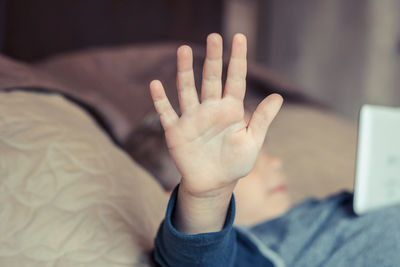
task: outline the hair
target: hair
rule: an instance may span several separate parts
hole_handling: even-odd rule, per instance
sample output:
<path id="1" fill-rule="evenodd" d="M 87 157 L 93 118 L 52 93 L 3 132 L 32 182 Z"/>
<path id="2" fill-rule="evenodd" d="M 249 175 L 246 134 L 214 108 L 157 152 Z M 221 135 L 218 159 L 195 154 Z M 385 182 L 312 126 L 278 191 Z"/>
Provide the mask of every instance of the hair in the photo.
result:
<path id="1" fill-rule="evenodd" d="M 129 136 L 128 141 L 124 147 L 133 158 L 137 162 L 149 172 L 153 175 L 155 179 L 159 182 L 166 191 L 171 191 L 176 185 L 180 179 L 179 173 L 175 172 L 171 175 L 168 175 L 171 169 L 175 170 L 175 166 L 169 154 L 165 139 L 164 133 L 157 113 L 152 113 L 147 115 Z"/>

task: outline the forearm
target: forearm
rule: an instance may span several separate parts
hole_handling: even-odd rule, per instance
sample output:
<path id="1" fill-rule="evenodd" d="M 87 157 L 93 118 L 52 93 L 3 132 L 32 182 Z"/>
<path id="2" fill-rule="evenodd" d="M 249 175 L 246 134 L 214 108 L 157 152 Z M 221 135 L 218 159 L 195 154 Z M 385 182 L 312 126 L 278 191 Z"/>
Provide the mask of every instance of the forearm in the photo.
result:
<path id="1" fill-rule="evenodd" d="M 178 231 L 185 234 L 193 234 L 215 232 L 220 231 L 223 227 L 225 222 L 228 209 L 234 187 L 236 182 L 229 185 L 211 192 L 206 195 L 199 196 L 193 195 L 185 189 L 185 186 L 181 184 L 178 191 L 176 208 L 171 221 Z"/>

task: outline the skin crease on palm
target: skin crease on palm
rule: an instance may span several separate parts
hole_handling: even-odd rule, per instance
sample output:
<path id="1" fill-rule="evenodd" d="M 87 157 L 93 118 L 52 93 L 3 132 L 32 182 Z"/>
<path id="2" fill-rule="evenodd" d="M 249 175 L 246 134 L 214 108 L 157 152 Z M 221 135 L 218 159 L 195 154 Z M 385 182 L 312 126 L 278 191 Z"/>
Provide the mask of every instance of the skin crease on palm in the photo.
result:
<path id="1" fill-rule="evenodd" d="M 207 37 L 206 59 L 204 63 L 201 93 L 201 99 L 198 99 L 192 67 L 193 59 L 191 48 L 185 45 L 178 48 L 177 55 L 177 86 L 180 109 L 183 114 L 179 117 L 171 106 L 161 82 L 157 80 L 151 81 L 150 88 L 155 108 L 159 115 L 165 134 L 167 145 L 174 162 L 182 177 L 179 189 L 176 209 L 172 220 L 177 229 L 183 233 L 192 234 L 215 231 L 222 229 L 231 195 L 239 179 L 249 175 L 253 169 L 262 146 L 269 126 L 281 107 L 283 101 L 281 96 L 276 94 L 269 95 L 258 105 L 249 122 L 246 121 L 243 101 L 245 97 L 247 64 L 247 40 L 243 34 L 236 34 L 233 39 L 225 89 L 222 88 L 222 36 L 214 33 Z"/>

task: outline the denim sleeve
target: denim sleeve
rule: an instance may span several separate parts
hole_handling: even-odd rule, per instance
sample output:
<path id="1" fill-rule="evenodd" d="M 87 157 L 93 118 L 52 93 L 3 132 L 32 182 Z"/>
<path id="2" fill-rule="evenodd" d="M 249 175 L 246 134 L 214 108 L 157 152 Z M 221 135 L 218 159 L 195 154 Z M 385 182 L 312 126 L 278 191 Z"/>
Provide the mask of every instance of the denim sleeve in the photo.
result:
<path id="1" fill-rule="evenodd" d="M 236 232 L 233 228 L 233 224 L 235 212 L 235 204 L 233 194 L 230 202 L 225 223 L 223 229 L 218 232 L 204 233 L 192 235 L 187 235 L 179 232 L 172 224 L 171 218 L 175 207 L 177 196 L 177 191 L 178 187 L 176 187 L 171 196 L 167 209 L 166 216 L 159 229 L 155 242 L 154 260 L 161 266 L 177 267 L 182 266 L 188 267 L 207 266 L 207 267 L 220 266 L 229 267 L 234 266 L 237 247 L 236 238 Z"/>

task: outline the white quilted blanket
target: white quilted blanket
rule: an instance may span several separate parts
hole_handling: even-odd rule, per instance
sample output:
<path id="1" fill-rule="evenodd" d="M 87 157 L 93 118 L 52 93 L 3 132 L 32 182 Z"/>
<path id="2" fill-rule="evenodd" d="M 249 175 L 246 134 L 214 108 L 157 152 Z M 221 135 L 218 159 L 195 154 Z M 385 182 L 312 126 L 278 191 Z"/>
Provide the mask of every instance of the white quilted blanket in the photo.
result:
<path id="1" fill-rule="evenodd" d="M 123 152 L 112 144 L 107 136 L 101 132 L 93 120 L 79 108 L 57 95 L 44 95 L 29 93 L 16 92 L 12 93 L 0 93 L 0 266 L 38 266 L 42 267 L 53 266 L 61 267 L 66 266 L 148 266 L 148 252 L 153 248 L 153 239 L 164 212 L 167 199 L 159 185 Z"/>

